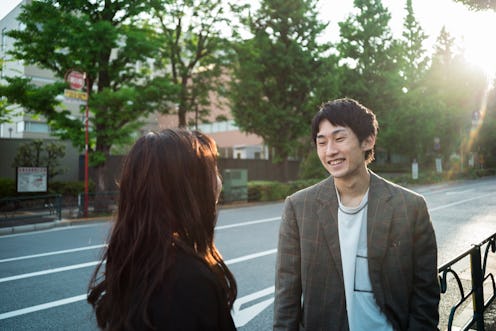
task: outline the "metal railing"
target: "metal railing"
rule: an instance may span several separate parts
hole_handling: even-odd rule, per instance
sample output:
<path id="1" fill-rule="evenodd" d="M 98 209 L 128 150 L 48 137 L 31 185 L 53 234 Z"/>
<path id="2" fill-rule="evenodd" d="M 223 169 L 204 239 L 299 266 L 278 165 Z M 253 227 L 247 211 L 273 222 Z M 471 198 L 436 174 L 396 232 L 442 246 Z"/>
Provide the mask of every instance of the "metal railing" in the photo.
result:
<path id="1" fill-rule="evenodd" d="M 21 224 L 39 221 L 48 221 L 61 218 L 62 208 L 62 198 L 60 194 L 48 194 L 46 195 L 27 196 L 19 197 L 9 197 L 0 199 L 0 225 Z"/>
<path id="2" fill-rule="evenodd" d="M 87 216 L 107 215 L 113 213 L 116 209 L 119 195 L 119 191 L 107 191 L 103 192 L 88 192 L 88 209 Z M 79 218 L 84 216 L 84 193 L 79 193 L 77 200 L 78 213 L 77 217 Z"/>
<path id="3" fill-rule="evenodd" d="M 448 331 L 452 331 L 455 314 L 459 308 L 471 298 L 472 300 L 472 309 L 473 315 L 460 330 L 468 330 L 475 324 L 476 330 L 485 331 L 484 320 L 484 312 L 496 297 L 496 285 L 494 275 L 486 270 L 489 252 L 496 253 L 496 233 L 495 233 L 478 244 L 477 244 L 454 259 L 442 265 L 438 270 L 441 289 L 441 293 L 446 293 L 448 288 L 448 275 L 452 275 L 458 287 L 460 298 L 458 302 L 451 307 L 447 327 Z M 453 268 L 454 265 L 460 262 L 466 257 L 470 258 L 471 289 L 466 294 L 459 274 Z M 492 295 L 484 302 L 484 283 L 489 280 L 492 291 Z M 482 259 L 481 251 L 485 251 Z"/>
<path id="4" fill-rule="evenodd" d="M 0 198 L 0 227 L 4 227 L 22 225 L 33 223 L 60 220 L 64 217 L 71 218 L 80 218 L 84 216 L 84 193 L 80 193 L 76 196 L 62 196 L 58 194 L 33 195 L 18 197 L 10 197 Z M 113 192 L 90 192 L 88 195 L 88 210 L 86 215 L 90 217 L 108 215 L 112 214 L 116 210 L 119 193 Z"/>

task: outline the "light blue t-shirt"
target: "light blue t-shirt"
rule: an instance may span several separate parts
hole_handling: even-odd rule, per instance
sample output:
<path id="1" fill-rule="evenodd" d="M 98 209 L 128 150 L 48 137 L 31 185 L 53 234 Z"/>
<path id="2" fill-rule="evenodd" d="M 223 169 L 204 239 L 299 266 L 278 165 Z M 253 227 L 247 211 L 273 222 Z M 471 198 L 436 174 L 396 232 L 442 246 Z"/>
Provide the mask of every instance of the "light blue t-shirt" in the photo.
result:
<path id="1" fill-rule="evenodd" d="M 338 214 L 338 226 L 344 281 L 347 313 L 350 331 L 392 331 L 393 329 L 387 320 L 386 316 L 381 312 L 375 301 L 371 285 L 368 269 L 367 238 L 367 214 L 368 190 L 362 200 L 359 206 L 352 208 L 344 206 L 341 202 L 338 194 L 339 209 Z"/>

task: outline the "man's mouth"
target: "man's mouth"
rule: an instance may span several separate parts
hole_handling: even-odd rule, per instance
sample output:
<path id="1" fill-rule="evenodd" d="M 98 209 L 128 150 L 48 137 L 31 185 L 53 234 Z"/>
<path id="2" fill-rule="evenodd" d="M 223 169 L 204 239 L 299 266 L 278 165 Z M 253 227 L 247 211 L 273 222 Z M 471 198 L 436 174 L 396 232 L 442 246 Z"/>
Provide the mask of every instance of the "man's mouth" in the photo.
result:
<path id="1" fill-rule="evenodd" d="M 331 160 L 327 162 L 328 164 L 332 166 L 340 164 L 345 161 L 343 160 L 345 159 L 337 159 L 335 160 Z"/>

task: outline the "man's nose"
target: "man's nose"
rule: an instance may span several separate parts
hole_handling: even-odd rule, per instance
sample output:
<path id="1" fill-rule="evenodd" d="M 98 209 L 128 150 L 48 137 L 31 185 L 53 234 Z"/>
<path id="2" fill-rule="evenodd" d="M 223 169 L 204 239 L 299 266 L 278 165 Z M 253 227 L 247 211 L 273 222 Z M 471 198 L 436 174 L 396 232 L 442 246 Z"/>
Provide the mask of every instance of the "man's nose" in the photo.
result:
<path id="1" fill-rule="evenodd" d="M 335 144 L 331 141 L 329 141 L 326 146 L 326 154 L 328 155 L 332 155 L 336 153 L 336 148 Z"/>
<path id="2" fill-rule="evenodd" d="M 331 141 L 330 140 L 327 144 L 326 148 L 326 152 L 329 154 L 333 154 L 336 153 L 336 144 L 335 144 Z"/>

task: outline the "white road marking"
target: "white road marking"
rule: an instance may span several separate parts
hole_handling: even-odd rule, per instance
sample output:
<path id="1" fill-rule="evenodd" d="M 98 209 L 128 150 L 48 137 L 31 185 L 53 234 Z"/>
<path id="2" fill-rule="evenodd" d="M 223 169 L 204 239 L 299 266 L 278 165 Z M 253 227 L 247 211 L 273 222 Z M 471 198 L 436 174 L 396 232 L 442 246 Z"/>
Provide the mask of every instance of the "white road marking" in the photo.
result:
<path id="1" fill-rule="evenodd" d="M 446 192 L 446 195 L 452 195 L 466 193 L 471 192 L 474 190 L 472 189 L 466 189 L 468 190 L 456 191 L 450 191 Z"/>
<path id="2" fill-rule="evenodd" d="M 71 249 L 56 251 L 50 252 L 31 255 L 22 256 L 18 257 L 3 259 L 0 260 L 0 263 L 7 262 L 22 260 L 26 259 L 42 257 L 61 254 L 76 252 L 80 251 L 89 250 L 100 248 L 107 246 L 106 244 L 100 244 L 102 245 L 97 245 L 82 247 Z"/>
<path id="3" fill-rule="evenodd" d="M 93 261 L 90 262 L 79 264 L 62 267 L 50 269 L 29 273 L 22 274 L 8 277 L 0 278 L 0 283 L 16 280 L 39 276 L 60 272 L 68 271 L 78 269 L 89 267 L 97 265 L 101 261 Z M 243 256 L 224 261 L 228 265 L 241 262 L 276 253 L 278 249 L 272 249 L 268 250 Z"/>
<path id="4" fill-rule="evenodd" d="M 247 303 L 272 294 L 275 292 L 275 287 L 271 286 L 260 291 L 255 292 L 245 296 L 237 299 L 234 303 L 232 316 L 234 320 L 236 327 L 241 327 L 247 324 L 251 320 L 259 314 L 265 309 L 273 303 L 274 297 L 262 301 L 241 310 L 242 305 Z"/>
<path id="5" fill-rule="evenodd" d="M 80 301 L 86 300 L 87 296 L 86 294 L 76 296 L 55 301 L 50 302 L 38 305 L 29 307 L 8 312 L 0 314 L 0 320 L 11 318 L 16 316 L 28 314 L 29 313 L 47 309 L 72 303 Z"/>
<path id="6" fill-rule="evenodd" d="M 471 201 L 479 199 L 490 196 L 494 196 L 494 193 L 491 193 L 487 194 L 470 198 L 447 204 L 431 208 L 428 208 L 429 211 L 435 211 L 451 207 L 457 205 L 465 203 Z"/>
<path id="7" fill-rule="evenodd" d="M 242 262 L 264 256 L 272 254 L 275 254 L 277 251 L 277 249 L 272 249 L 270 250 L 264 251 L 257 253 L 246 255 L 241 257 L 235 258 L 228 260 L 225 261 L 226 264 L 229 265 L 237 263 Z"/>
<path id="8" fill-rule="evenodd" d="M 0 283 L 16 280 L 39 276 L 55 273 L 89 267 L 97 265 L 101 261 L 94 261 L 90 262 L 73 265 L 57 268 L 49 269 L 35 272 L 17 275 L 3 278 L 0 278 Z"/>
<path id="9" fill-rule="evenodd" d="M 0 320 L 9 318 L 55 307 L 79 301 L 86 300 L 86 294 L 76 296 L 46 303 L 13 311 L 0 314 Z M 0 283 L 20 279 L 64 271 L 93 266 L 99 263 L 99 260 L 87 263 L 64 267 L 19 275 L 0 279 Z M 262 310 L 272 303 L 273 298 L 264 301 L 246 309 L 241 311 L 239 319 L 241 322 L 250 320 Z M 253 259 L 275 253 L 277 249 L 273 249 L 240 257 L 225 261 L 226 264 L 232 264 Z M 269 294 L 274 292 L 274 286 L 236 300 L 241 300 L 238 306 L 238 312 L 241 304 Z M 252 317 L 248 319 L 249 316 L 253 316 Z M 252 314 L 258 312 L 254 315 Z"/>
<path id="10" fill-rule="evenodd" d="M 239 223 L 228 225 L 220 226 L 218 226 L 214 229 L 218 230 L 221 230 L 230 228 L 246 226 L 251 225 L 268 222 L 276 221 L 281 219 L 281 217 L 275 217 L 271 218 L 263 219 L 252 221 L 250 221 Z"/>

